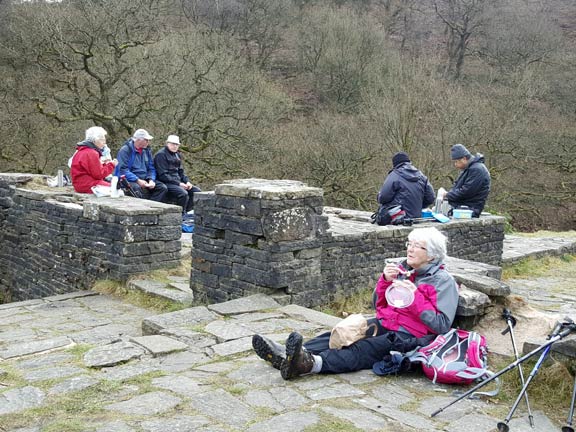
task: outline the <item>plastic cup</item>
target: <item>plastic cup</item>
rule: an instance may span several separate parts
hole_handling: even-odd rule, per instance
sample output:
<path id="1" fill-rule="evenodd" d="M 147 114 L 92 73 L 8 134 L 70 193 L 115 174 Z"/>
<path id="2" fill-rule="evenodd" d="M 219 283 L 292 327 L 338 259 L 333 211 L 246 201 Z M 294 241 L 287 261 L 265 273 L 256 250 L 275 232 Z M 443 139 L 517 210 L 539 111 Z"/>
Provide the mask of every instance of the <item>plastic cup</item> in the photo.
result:
<path id="1" fill-rule="evenodd" d="M 389 305 L 393 306 L 397 308 L 405 308 L 409 306 L 413 303 L 414 299 L 414 294 L 411 289 L 400 283 L 394 282 L 387 290 L 385 294 L 386 299 Z"/>

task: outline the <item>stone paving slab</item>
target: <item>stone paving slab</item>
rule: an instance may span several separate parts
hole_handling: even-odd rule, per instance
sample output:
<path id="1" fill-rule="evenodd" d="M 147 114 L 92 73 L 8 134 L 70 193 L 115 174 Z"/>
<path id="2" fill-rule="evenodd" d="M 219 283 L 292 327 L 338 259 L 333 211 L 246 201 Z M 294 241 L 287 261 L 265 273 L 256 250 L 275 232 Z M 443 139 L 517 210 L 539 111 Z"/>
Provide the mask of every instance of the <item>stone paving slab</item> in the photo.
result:
<path id="1" fill-rule="evenodd" d="M 171 410 L 183 401 L 179 398 L 164 392 L 152 392 L 136 396 L 128 400 L 108 405 L 104 407 L 107 410 L 119 411 L 119 412 L 132 415 L 142 415 L 146 416 L 164 413 Z"/>
<path id="2" fill-rule="evenodd" d="M 187 291 L 166 283 L 147 280 L 136 280 L 128 282 L 128 288 L 134 290 L 140 291 L 146 294 L 175 302 L 175 303 L 188 304 L 192 304 L 194 299 L 192 291 L 189 288 Z"/>
<path id="3" fill-rule="evenodd" d="M 152 334 L 156 334 L 167 328 L 184 327 L 188 326 L 191 327 L 209 322 L 214 320 L 219 316 L 204 306 L 198 306 L 160 315 L 154 316 L 147 318 L 142 321 L 142 331 L 144 335 Z"/>
<path id="4" fill-rule="evenodd" d="M 45 396 L 44 391 L 32 386 L 27 386 L 25 387 L 8 390 L 1 394 L 0 395 L 0 415 L 22 411 L 31 408 L 40 406 L 44 400 Z"/>
<path id="5" fill-rule="evenodd" d="M 248 432 L 268 432 L 272 431 L 277 432 L 299 432 L 310 426 L 317 424 L 320 420 L 319 416 L 314 413 L 298 413 L 294 412 L 281 415 L 269 420 L 258 423 L 247 429 Z"/>
<path id="6" fill-rule="evenodd" d="M 184 343 L 178 341 L 169 337 L 158 335 L 149 335 L 151 336 L 130 337 L 130 341 L 140 346 L 150 352 L 154 358 L 155 357 L 173 352 L 186 350 L 188 346 Z"/>
<path id="7" fill-rule="evenodd" d="M 255 312 L 270 309 L 276 309 L 280 305 L 270 297 L 263 294 L 256 294 L 254 295 L 208 306 L 209 309 L 222 315 L 230 315 L 241 314 L 249 312 Z"/>
<path id="8" fill-rule="evenodd" d="M 56 349 L 70 346 L 73 342 L 66 336 L 61 336 L 53 338 L 36 341 L 14 343 L 1 350 L 0 351 L 0 358 L 6 360 L 12 358 L 41 353 Z"/>
<path id="9" fill-rule="evenodd" d="M 141 358 L 144 354 L 144 350 L 140 347 L 128 342 L 122 341 L 94 348 L 86 353 L 83 358 L 85 366 L 93 368 L 108 367 L 127 362 L 132 359 Z"/>
<path id="10" fill-rule="evenodd" d="M 355 427 L 364 431 L 381 431 L 391 427 L 390 423 L 384 418 L 369 411 L 356 409 L 343 409 L 331 407 L 323 407 L 322 410 L 327 413 L 335 417 L 348 421 L 354 425 Z"/>

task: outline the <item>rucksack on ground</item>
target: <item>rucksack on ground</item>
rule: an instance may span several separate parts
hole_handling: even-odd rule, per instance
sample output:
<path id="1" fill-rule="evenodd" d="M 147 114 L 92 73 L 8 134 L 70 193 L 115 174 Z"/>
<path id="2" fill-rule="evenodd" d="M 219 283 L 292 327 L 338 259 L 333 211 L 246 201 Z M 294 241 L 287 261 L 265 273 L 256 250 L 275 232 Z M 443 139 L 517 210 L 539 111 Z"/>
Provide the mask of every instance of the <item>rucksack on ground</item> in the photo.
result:
<path id="1" fill-rule="evenodd" d="M 451 329 L 447 334 L 437 336 L 430 344 L 418 349 L 409 356 L 411 362 L 421 364 L 424 374 L 435 383 L 454 384 L 461 384 L 465 385 L 488 378 L 494 374 L 488 370 L 487 359 L 488 350 L 485 337 L 476 332 L 457 329 Z M 498 388 L 493 392 L 479 392 L 475 393 L 493 396 L 499 392 L 499 383 L 497 379 Z"/>

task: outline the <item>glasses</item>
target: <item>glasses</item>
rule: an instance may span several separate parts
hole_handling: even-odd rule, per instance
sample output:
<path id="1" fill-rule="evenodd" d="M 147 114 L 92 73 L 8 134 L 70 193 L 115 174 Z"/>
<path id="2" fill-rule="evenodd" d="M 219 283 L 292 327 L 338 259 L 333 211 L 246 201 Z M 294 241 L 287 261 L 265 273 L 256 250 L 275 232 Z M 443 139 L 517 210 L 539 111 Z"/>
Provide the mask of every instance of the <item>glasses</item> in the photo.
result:
<path id="1" fill-rule="evenodd" d="M 406 248 L 407 248 L 414 247 L 412 248 L 418 249 L 427 250 L 427 248 L 418 243 L 414 242 L 408 241 L 405 244 Z"/>

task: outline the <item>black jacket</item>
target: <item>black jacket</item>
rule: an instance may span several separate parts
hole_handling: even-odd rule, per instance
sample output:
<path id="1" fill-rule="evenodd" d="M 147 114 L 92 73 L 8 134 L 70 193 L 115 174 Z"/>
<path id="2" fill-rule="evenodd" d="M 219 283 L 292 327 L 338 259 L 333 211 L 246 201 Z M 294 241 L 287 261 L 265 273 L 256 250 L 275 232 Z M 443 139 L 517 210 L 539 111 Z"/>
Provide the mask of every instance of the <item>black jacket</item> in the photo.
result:
<path id="1" fill-rule="evenodd" d="M 396 205 L 400 205 L 405 212 L 407 218 L 417 218 L 421 217 L 421 210 L 434 202 L 434 190 L 432 186 L 425 175 L 407 161 L 399 165 L 390 171 L 378 195 L 378 202 L 383 206 L 388 207 Z"/>
<path id="2" fill-rule="evenodd" d="M 154 158 L 154 163 L 156 170 L 158 180 L 166 184 L 173 184 L 178 185 L 181 183 L 185 183 L 189 182 L 189 178 L 184 173 L 179 152 L 171 152 L 165 147 L 157 152 Z"/>
<path id="3" fill-rule="evenodd" d="M 489 172 L 484 163 L 484 159 L 483 155 L 478 153 L 477 155 L 471 158 L 467 167 L 459 175 L 450 191 L 447 193 L 446 198 L 451 206 L 455 208 L 459 206 L 466 206 L 473 210 L 473 216 L 478 218 L 484 208 L 485 203 L 489 194 L 491 181 Z"/>

